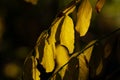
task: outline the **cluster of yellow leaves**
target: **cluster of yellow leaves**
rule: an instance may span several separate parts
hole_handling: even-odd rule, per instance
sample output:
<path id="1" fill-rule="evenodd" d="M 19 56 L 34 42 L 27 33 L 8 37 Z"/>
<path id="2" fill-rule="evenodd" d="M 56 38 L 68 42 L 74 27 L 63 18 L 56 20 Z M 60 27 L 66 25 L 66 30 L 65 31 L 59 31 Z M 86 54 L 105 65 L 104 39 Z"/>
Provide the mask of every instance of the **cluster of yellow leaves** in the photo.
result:
<path id="1" fill-rule="evenodd" d="M 85 36 L 89 28 L 92 15 L 92 8 L 90 3 L 89 0 L 82 0 L 82 1 L 77 11 L 77 20 L 76 24 L 74 24 L 72 18 L 68 15 L 70 14 L 76 10 L 76 5 L 71 5 L 73 6 L 67 7 L 63 12 L 62 10 L 63 15 L 56 18 L 51 25 L 50 32 L 48 35 L 48 31 L 45 31 L 42 33 L 41 34 L 37 41 L 35 48 L 35 52 L 36 52 L 35 56 L 29 57 L 26 61 L 30 59 L 32 63 L 32 78 L 35 80 L 40 80 L 39 76 L 40 76 L 41 72 L 37 70 L 37 64 L 41 64 L 45 70 L 46 74 L 47 73 L 54 71 L 54 73 L 58 72 L 61 77 L 62 80 L 68 67 L 68 64 L 65 64 L 71 59 L 74 57 L 77 57 L 79 61 L 79 67 L 80 65 L 79 72 L 79 80 L 81 79 L 83 80 L 87 80 L 88 74 L 89 74 L 89 70 L 88 66 L 87 66 L 90 60 L 92 52 L 94 46 L 88 47 L 97 41 L 93 41 L 88 44 L 85 48 L 90 47 L 83 52 L 83 53 L 78 56 L 76 56 L 80 53 L 77 53 L 72 54 L 73 53 L 74 51 L 75 45 L 74 47 L 75 41 L 75 29 L 80 35 L 81 36 Z M 100 2 L 104 0 L 98 0 L 96 7 L 99 12 L 104 4 Z M 99 73 L 101 70 L 102 63 L 100 63 L 100 67 L 98 67 L 96 74 L 100 74 Z M 36 1 L 38 0 L 26 0 L 27 2 L 31 2 L 34 4 L 36 4 Z M 56 75 L 50 80 L 52 80 L 56 79 Z M 36 59 L 38 59 L 40 60 L 39 63 L 38 63 Z M 72 56 L 69 56 L 70 53 Z M 60 72 L 59 69 L 61 69 Z"/>

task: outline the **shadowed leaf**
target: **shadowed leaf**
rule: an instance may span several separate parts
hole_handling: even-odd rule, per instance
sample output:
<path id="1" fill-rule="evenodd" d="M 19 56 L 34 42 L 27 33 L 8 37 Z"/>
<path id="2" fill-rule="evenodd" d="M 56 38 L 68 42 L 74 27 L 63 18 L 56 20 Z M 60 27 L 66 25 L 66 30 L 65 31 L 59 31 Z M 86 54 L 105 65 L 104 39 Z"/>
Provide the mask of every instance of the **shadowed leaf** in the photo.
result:
<path id="1" fill-rule="evenodd" d="M 79 62 L 79 67 L 80 65 L 79 72 L 79 79 L 77 80 L 88 80 L 89 68 L 89 62 L 91 57 L 92 51 L 94 46 L 92 46 L 87 49 L 82 53 L 78 56 Z M 86 48 L 96 42 L 95 40 L 93 41 L 92 41 L 84 48 Z"/>
<path id="2" fill-rule="evenodd" d="M 112 48 L 110 44 L 108 42 L 105 46 L 104 51 L 104 58 L 108 58 L 112 51 Z"/>
<path id="3" fill-rule="evenodd" d="M 39 77 L 40 73 L 37 68 L 37 60 L 35 60 L 34 56 L 33 56 L 26 58 L 24 65 L 24 71 L 23 76 L 23 80 L 39 80 L 40 78 Z"/>
<path id="4" fill-rule="evenodd" d="M 102 60 L 101 60 L 96 70 L 96 75 L 99 75 L 101 72 L 103 68 L 103 64 Z"/>

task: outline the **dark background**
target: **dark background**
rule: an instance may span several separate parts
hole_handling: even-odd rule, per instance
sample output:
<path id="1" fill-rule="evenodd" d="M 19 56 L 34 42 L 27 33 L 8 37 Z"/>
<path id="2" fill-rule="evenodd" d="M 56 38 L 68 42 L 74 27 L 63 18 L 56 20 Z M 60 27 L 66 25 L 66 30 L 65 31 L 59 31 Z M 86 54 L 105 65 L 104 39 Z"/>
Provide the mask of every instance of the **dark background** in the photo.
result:
<path id="1" fill-rule="evenodd" d="M 23 65 L 25 58 L 30 51 L 34 46 L 37 39 L 42 31 L 48 28 L 52 22 L 58 12 L 66 6 L 71 0 L 38 0 L 37 4 L 35 5 L 32 4 L 23 0 L 0 0 L 0 70 L 1 68 L 0 77 L 1 75 L 0 80 L 16 80 L 18 75 L 19 75 L 22 71 Z M 91 36 L 98 37 L 105 34 L 110 32 L 117 28 L 120 28 L 120 5 L 119 7 L 120 0 L 106 0 L 106 2 L 100 14 L 97 14 L 94 8 L 95 0 L 91 0 L 91 2 L 93 6 L 93 15 L 91 24 L 89 32 L 91 33 L 85 36 L 85 38 L 83 38 L 83 41 L 87 42 L 90 38 L 91 40 Z M 12 70 L 16 70 L 14 71 L 10 71 L 10 69 Z M 8 74 L 12 74 L 13 73 L 13 75 L 12 76 Z M 120 58 L 120 53 L 119 56 L 118 58 Z M 120 61 L 117 62 L 120 63 Z M 16 75 L 14 75 L 14 74 L 18 74 Z"/>

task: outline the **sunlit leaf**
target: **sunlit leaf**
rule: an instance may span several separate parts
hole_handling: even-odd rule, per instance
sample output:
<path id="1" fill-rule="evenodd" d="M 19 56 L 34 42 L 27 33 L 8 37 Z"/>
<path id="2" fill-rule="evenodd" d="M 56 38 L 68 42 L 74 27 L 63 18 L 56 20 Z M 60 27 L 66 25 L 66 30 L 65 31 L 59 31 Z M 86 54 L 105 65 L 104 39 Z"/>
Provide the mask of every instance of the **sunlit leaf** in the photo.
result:
<path id="1" fill-rule="evenodd" d="M 104 5 L 105 1 L 106 0 L 98 0 L 96 4 L 96 9 L 98 13 L 99 13 Z"/>
<path id="2" fill-rule="evenodd" d="M 101 60 L 96 70 L 96 75 L 99 75 L 101 72 L 103 68 L 103 61 Z"/>
<path id="3" fill-rule="evenodd" d="M 104 58 L 108 58 L 108 57 L 110 54 L 112 50 L 112 48 L 110 44 L 108 42 L 105 46 L 104 51 Z"/>
<path id="4" fill-rule="evenodd" d="M 59 45 L 56 47 L 55 58 L 57 66 L 55 72 L 59 70 L 57 69 L 60 69 L 63 65 L 67 63 L 69 59 L 68 50 L 63 46 Z M 63 67 L 61 71 L 59 71 L 59 73 L 62 79 L 63 79 L 63 78 L 65 74 L 66 68 L 67 70 L 68 65 L 67 65 Z"/>
<path id="5" fill-rule="evenodd" d="M 53 52 L 54 54 L 53 50 L 53 46 L 50 44 L 49 44 L 47 40 L 45 40 L 44 53 L 42 58 L 42 62 L 41 63 L 46 70 L 46 72 L 52 72 L 54 68 L 55 65 L 54 60 L 54 56 Z"/>
<path id="6" fill-rule="evenodd" d="M 36 5 L 38 1 L 39 0 L 25 0 L 26 2 L 31 3 L 34 5 Z"/>
<path id="7" fill-rule="evenodd" d="M 62 18 L 56 18 L 54 22 L 52 24 L 50 36 L 48 39 L 49 42 L 51 43 L 55 43 L 56 41 L 55 36 L 59 25 L 63 19 L 65 17 L 60 17 Z"/>
<path id="8" fill-rule="evenodd" d="M 35 53 L 32 54 L 36 57 L 34 58 L 38 58 L 41 63 L 44 51 L 45 41 L 45 40 L 48 36 L 48 34 L 47 30 L 46 30 L 42 32 L 38 38 L 36 42 L 36 44 L 34 48 L 35 49 Z"/>
<path id="9" fill-rule="evenodd" d="M 87 49 L 82 53 L 78 56 L 79 62 L 79 67 L 80 65 L 79 72 L 79 80 L 88 80 L 87 77 L 88 79 L 89 70 L 89 66 L 88 68 L 89 64 L 88 66 L 90 60 L 93 49 L 94 46 L 88 47 L 97 41 L 92 41 L 84 48 L 90 47 Z"/>
<path id="10" fill-rule="evenodd" d="M 90 3 L 89 0 L 83 0 L 83 1 L 79 7 L 78 10 L 77 16 L 78 20 L 77 18 L 76 28 L 75 26 L 76 31 L 80 33 L 80 36 L 84 36 L 87 32 L 89 28 L 91 18 L 92 14 L 92 8 Z"/>
<path id="11" fill-rule="evenodd" d="M 40 76 L 39 78 L 40 74 L 40 73 L 38 69 L 37 68 L 37 62 L 36 57 L 35 59 L 32 55 L 31 59 L 32 57 L 32 72 L 33 80 L 40 80 Z"/>
<path id="12" fill-rule="evenodd" d="M 69 16 L 65 16 L 62 26 L 60 36 L 60 44 L 66 46 L 68 49 L 70 54 L 71 53 L 72 53 L 74 49 L 74 35 L 75 37 L 74 32 L 74 25 L 72 20 Z"/>

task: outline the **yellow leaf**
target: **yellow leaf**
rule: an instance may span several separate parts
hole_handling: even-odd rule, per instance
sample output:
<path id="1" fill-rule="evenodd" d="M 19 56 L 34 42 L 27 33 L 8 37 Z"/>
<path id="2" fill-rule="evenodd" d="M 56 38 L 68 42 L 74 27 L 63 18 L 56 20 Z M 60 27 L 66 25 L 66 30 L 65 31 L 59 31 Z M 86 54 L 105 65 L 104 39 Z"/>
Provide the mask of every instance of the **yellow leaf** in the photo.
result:
<path id="1" fill-rule="evenodd" d="M 57 67 L 55 71 L 55 72 L 59 70 L 57 69 L 60 69 L 63 65 L 67 63 L 69 59 L 68 50 L 63 46 L 59 45 L 56 47 L 55 58 L 57 65 Z M 62 79 L 64 77 L 66 69 L 67 69 L 68 65 L 66 65 L 66 67 L 65 65 L 61 71 L 59 71 L 59 73 Z"/>
<path id="2" fill-rule="evenodd" d="M 90 60 L 93 49 L 94 46 L 88 47 L 91 45 L 95 43 L 97 41 L 94 40 L 90 42 L 85 48 L 90 47 L 87 49 L 82 53 L 78 56 L 79 62 L 79 67 L 80 65 L 79 72 L 79 80 L 88 80 L 87 77 L 88 79 L 89 69 L 88 64 Z"/>
<path id="3" fill-rule="evenodd" d="M 98 0 L 96 4 L 96 9 L 98 13 L 100 12 L 105 2 L 105 0 Z"/>
<path id="4" fill-rule="evenodd" d="M 34 48 L 35 50 L 35 58 L 37 58 L 41 60 L 42 56 L 44 52 L 45 40 L 48 36 L 48 34 L 47 30 L 46 30 L 42 32 L 38 38 L 36 42 L 36 44 Z"/>
<path id="5" fill-rule="evenodd" d="M 33 80 L 40 80 L 40 76 L 39 78 L 40 73 L 36 66 L 37 66 L 37 62 L 36 57 L 35 59 L 32 55 L 31 59 L 32 57 L 32 72 Z"/>
<path id="6" fill-rule="evenodd" d="M 59 25 L 63 19 L 65 17 L 60 17 L 62 18 L 56 18 L 54 22 L 52 23 L 53 27 L 52 25 L 51 30 L 50 37 L 48 39 L 49 43 L 55 43 L 56 41 L 55 36 Z"/>
<path id="7" fill-rule="evenodd" d="M 96 70 L 96 75 L 99 75 L 101 72 L 103 68 L 103 64 L 102 60 L 101 60 Z"/>
<path id="8" fill-rule="evenodd" d="M 74 25 L 72 20 L 69 16 L 65 16 L 62 26 L 60 36 L 60 44 L 66 46 L 68 48 L 69 52 L 69 53 L 73 53 L 74 47 L 74 35 L 75 37 L 74 32 Z"/>
<path id="9" fill-rule="evenodd" d="M 79 73 L 78 80 L 88 80 L 89 69 L 88 69 L 84 56 L 85 58 L 84 54 L 80 54 L 78 57 L 79 61 Z"/>
<path id="10" fill-rule="evenodd" d="M 42 62 L 41 63 L 46 70 L 46 72 L 52 72 L 54 68 L 55 65 L 54 60 L 54 55 L 53 46 L 46 41 L 48 40 L 45 40 L 44 53 L 42 58 Z"/>
<path id="11" fill-rule="evenodd" d="M 93 51 L 94 45 L 92 46 L 91 47 L 87 49 L 83 52 L 86 58 L 87 62 L 89 62 L 91 57 L 92 51 Z M 97 41 L 95 40 L 91 41 L 85 48 L 86 48 L 91 45 L 95 43 Z"/>
<path id="12" fill-rule="evenodd" d="M 75 26 L 76 31 L 80 33 L 80 36 L 84 36 L 87 32 L 89 28 L 91 18 L 92 14 L 92 8 L 90 3 L 89 0 L 83 0 L 83 1 L 79 7 L 78 10 L 77 16 L 78 20 L 77 18 L 76 28 Z"/>
<path id="13" fill-rule="evenodd" d="M 31 3 L 34 5 L 36 5 L 38 1 L 39 0 L 25 0 L 26 2 Z"/>

